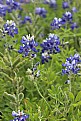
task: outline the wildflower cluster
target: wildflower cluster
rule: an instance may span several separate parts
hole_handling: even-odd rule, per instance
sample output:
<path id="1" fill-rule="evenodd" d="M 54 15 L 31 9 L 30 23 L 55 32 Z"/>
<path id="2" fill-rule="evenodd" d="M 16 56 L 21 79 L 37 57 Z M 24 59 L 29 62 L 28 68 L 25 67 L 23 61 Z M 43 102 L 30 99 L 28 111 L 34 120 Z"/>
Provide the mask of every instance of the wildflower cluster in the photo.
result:
<path id="1" fill-rule="evenodd" d="M 50 33 L 48 37 L 49 38 L 45 38 L 47 39 L 43 41 L 44 42 L 40 45 L 42 48 L 42 58 L 41 56 L 42 60 L 42 63 L 45 63 L 45 61 L 48 62 L 48 59 L 51 59 L 50 54 L 56 53 L 60 52 L 60 51 L 59 47 L 60 43 L 59 37 L 55 35 Z"/>
<path id="2" fill-rule="evenodd" d="M 30 53 L 30 57 L 33 57 L 31 58 L 36 57 L 36 53 L 39 51 L 35 48 L 39 45 L 38 44 L 36 41 L 35 43 L 34 36 L 30 37 L 30 34 L 29 36 L 27 35 L 25 36 L 23 36 L 21 42 L 23 45 L 19 47 L 21 48 L 17 51 L 21 54 L 23 54 L 23 57 L 25 57 L 29 55 Z"/>
<path id="3" fill-rule="evenodd" d="M 12 114 L 12 116 L 17 117 L 14 119 L 10 121 L 26 121 L 27 118 L 29 118 L 29 115 L 24 114 L 22 110 L 21 113 L 19 109 L 18 112 L 13 111 Z"/>
<path id="4" fill-rule="evenodd" d="M 15 2 L 14 0 L 6 0 L 6 4 L 11 11 L 10 11 L 11 13 L 13 9 L 14 10 L 21 9 L 20 4 L 19 2 Z"/>
<path id="5" fill-rule="evenodd" d="M 60 17 L 59 19 L 55 17 L 51 24 L 52 30 L 57 29 L 59 29 L 62 25 L 62 19 Z"/>
<path id="6" fill-rule="evenodd" d="M 58 7 L 57 6 L 56 0 L 52 0 L 48 1 L 49 0 L 44 0 L 45 5 L 46 4 L 49 4 L 50 7 L 54 8 Z"/>
<path id="7" fill-rule="evenodd" d="M 39 15 L 43 17 L 46 17 L 47 10 L 46 12 L 45 8 L 41 8 L 39 7 L 35 9 L 35 14 Z"/>
<path id="8" fill-rule="evenodd" d="M 15 34 L 18 34 L 18 28 L 16 26 L 15 22 L 11 20 L 9 21 L 8 19 L 7 21 L 4 25 L 3 32 L 3 34 L 7 34 L 12 37 L 14 37 Z"/>
<path id="9" fill-rule="evenodd" d="M 65 12 L 62 17 L 62 20 L 64 23 L 68 21 L 69 22 L 71 22 L 73 18 L 73 17 L 72 13 L 68 11 L 69 12 Z"/>
<path id="10" fill-rule="evenodd" d="M 67 58 L 65 63 L 61 65 L 66 68 L 64 69 L 62 69 L 62 74 L 68 74 L 69 75 L 73 73 L 73 74 L 77 74 L 79 70 L 78 65 L 79 62 L 81 62 L 79 54 L 75 54 L 74 56 L 69 56 L 71 57 Z"/>
<path id="11" fill-rule="evenodd" d="M 6 5 L 0 4 L 0 15 L 1 17 L 5 16 L 8 9 L 8 7 Z"/>
<path id="12" fill-rule="evenodd" d="M 14 10 L 19 10 L 17 9 L 22 10 L 19 2 L 17 2 L 13 0 L 5 0 L 5 1 L 6 2 L 0 1 L 0 16 L 2 16 L 2 17 L 6 15 L 6 12 L 10 12 L 9 13 L 13 11 Z M 5 3 L 5 4 L 4 5 L 4 3 Z"/>
<path id="13" fill-rule="evenodd" d="M 57 29 L 58 29 L 63 26 L 68 22 L 69 22 L 70 26 L 70 27 L 73 31 L 75 28 L 78 28 L 78 26 L 76 22 L 72 22 L 73 18 L 73 16 L 71 12 L 67 11 L 63 14 L 62 18 L 57 18 L 55 17 L 50 25 L 52 30 Z"/>

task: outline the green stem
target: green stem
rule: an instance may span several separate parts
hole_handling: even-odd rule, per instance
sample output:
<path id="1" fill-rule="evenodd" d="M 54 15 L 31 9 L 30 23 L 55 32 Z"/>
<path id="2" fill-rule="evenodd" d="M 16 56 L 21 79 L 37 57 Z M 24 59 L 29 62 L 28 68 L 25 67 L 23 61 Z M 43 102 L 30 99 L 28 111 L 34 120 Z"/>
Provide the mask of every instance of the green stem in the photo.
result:
<path id="1" fill-rule="evenodd" d="M 71 80 L 69 86 L 69 90 L 71 93 Z"/>
<path id="2" fill-rule="evenodd" d="M 71 84 L 71 75 L 72 77 L 71 73 L 68 78 L 69 78 L 70 81 L 69 86 L 69 91 L 71 92 L 72 89 Z"/>
<path id="3" fill-rule="evenodd" d="M 50 110 L 50 106 L 44 97 L 39 90 L 38 86 L 36 82 L 34 82 L 34 84 L 39 94 L 43 99 L 49 108 Z"/>
<path id="4" fill-rule="evenodd" d="M 81 33 L 77 34 L 75 34 L 63 36 L 59 35 L 63 38 L 73 37 L 77 37 L 81 36 Z"/>

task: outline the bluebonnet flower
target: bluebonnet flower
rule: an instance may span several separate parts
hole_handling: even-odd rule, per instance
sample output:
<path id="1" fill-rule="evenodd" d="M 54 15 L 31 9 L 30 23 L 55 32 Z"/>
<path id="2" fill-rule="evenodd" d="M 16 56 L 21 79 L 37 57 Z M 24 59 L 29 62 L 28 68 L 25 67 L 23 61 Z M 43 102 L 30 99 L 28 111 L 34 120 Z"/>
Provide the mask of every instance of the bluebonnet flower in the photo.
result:
<path id="1" fill-rule="evenodd" d="M 79 62 L 81 62 L 79 54 L 75 54 L 74 56 L 69 56 L 71 57 L 67 58 L 65 63 L 61 65 L 66 68 L 64 69 L 62 69 L 62 74 L 66 74 L 70 75 L 71 73 L 76 74 L 78 73 L 79 69 L 77 66 Z"/>
<path id="2" fill-rule="evenodd" d="M 70 26 L 73 31 L 74 29 L 79 27 L 78 26 L 76 22 L 74 23 L 72 23 L 71 26 Z"/>
<path id="3" fill-rule="evenodd" d="M 76 13 L 77 11 L 76 7 L 73 7 L 72 10 L 73 13 Z"/>
<path id="4" fill-rule="evenodd" d="M 33 79 L 34 81 L 34 79 L 39 77 L 40 75 L 40 70 L 37 69 L 37 68 L 40 63 L 41 62 L 37 62 L 37 63 L 33 65 L 32 69 L 29 69 L 28 67 L 27 71 L 27 75 L 29 75 L 29 78 Z"/>
<path id="5" fill-rule="evenodd" d="M 50 6 L 50 7 L 54 8 L 58 7 L 57 6 L 56 0 L 44 0 L 44 4 L 49 4 Z"/>
<path id="6" fill-rule="evenodd" d="M 50 54 L 56 53 L 60 52 L 60 51 L 59 47 L 60 43 L 59 37 L 55 35 L 50 33 L 48 37 L 49 38 L 45 38 L 47 39 L 43 41 L 40 45 L 42 48 L 42 53 L 41 60 L 42 58 L 42 63 L 46 62 L 44 61 L 48 62 L 48 59 L 52 59 L 51 58 Z"/>
<path id="7" fill-rule="evenodd" d="M 21 48 L 17 51 L 21 54 L 23 54 L 24 57 L 28 56 L 30 54 L 31 57 L 36 57 L 36 53 L 39 51 L 35 48 L 39 45 L 38 44 L 36 41 L 35 43 L 34 36 L 30 37 L 30 34 L 29 36 L 27 35 L 28 36 L 23 36 L 21 42 L 23 45 L 19 47 Z"/>
<path id="8" fill-rule="evenodd" d="M 49 1 L 48 0 L 44 0 L 43 4 L 44 3 L 45 4 L 49 4 Z"/>
<path id="9" fill-rule="evenodd" d="M 12 116 L 16 117 L 12 120 L 10 121 L 26 121 L 27 118 L 29 118 L 29 115 L 24 114 L 22 110 L 21 113 L 19 109 L 18 112 L 13 111 L 12 114 Z"/>
<path id="10" fill-rule="evenodd" d="M 13 10 L 17 10 L 17 9 L 21 10 L 20 3 L 18 2 L 13 1 L 15 0 L 6 0 L 6 3 L 11 10 L 12 11 Z"/>
<path id="11" fill-rule="evenodd" d="M 28 22 L 32 23 L 31 17 L 27 16 L 25 16 L 23 21 L 22 19 L 20 23 L 21 24 L 26 24 L 24 23 Z"/>
<path id="12" fill-rule="evenodd" d="M 43 52 L 41 56 L 41 61 L 43 65 L 44 63 L 49 61 L 49 59 L 53 59 L 52 58 L 48 52 L 46 51 L 47 52 Z"/>
<path id="13" fill-rule="evenodd" d="M 63 9 L 69 8 L 69 3 L 66 1 L 65 0 L 62 4 Z"/>
<path id="14" fill-rule="evenodd" d="M 47 10 L 46 12 L 45 8 L 41 8 L 39 7 L 35 9 L 35 14 L 39 15 L 43 17 L 46 17 Z"/>
<path id="15" fill-rule="evenodd" d="M 56 0 L 50 0 L 49 5 L 51 6 L 49 7 L 56 8 L 57 6 Z"/>
<path id="16" fill-rule="evenodd" d="M 62 19 L 62 24 L 64 24 L 68 21 L 69 22 L 71 22 L 73 18 L 73 16 L 71 12 L 67 11 L 67 12 L 63 14 Z"/>
<path id="17" fill-rule="evenodd" d="M 15 23 L 13 23 L 15 22 L 11 20 L 9 21 L 8 19 L 7 21 L 4 25 L 3 32 L 3 34 L 7 34 L 13 37 L 14 37 L 15 34 L 18 34 L 18 28 L 17 28 Z"/>
<path id="18" fill-rule="evenodd" d="M 59 19 L 55 17 L 51 24 L 51 26 L 52 30 L 57 29 L 59 29 L 62 25 L 62 19 L 60 17 Z"/>
<path id="19" fill-rule="evenodd" d="M 8 9 L 9 8 L 5 5 L 0 4 L 0 15 L 1 17 L 5 16 Z"/>
<path id="20" fill-rule="evenodd" d="M 40 63 L 40 62 L 37 62 L 36 64 L 33 65 L 33 68 L 31 69 L 32 70 L 32 73 L 34 77 L 37 77 L 38 78 L 40 76 L 40 70 L 37 70 L 37 68 Z M 36 70 L 37 70 L 37 71 Z"/>
<path id="21" fill-rule="evenodd" d="M 29 0 L 20 0 L 20 3 L 29 3 L 31 1 Z"/>
<path id="22" fill-rule="evenodd" d="M 0 0 L 0 4 L 3 4 L 3 2 L 4 1 Z"/>
<path id="23" fill-rule="evenodd" d="M 46 37 L 46 41 L 45 39 L 41 45 L 40 45 L 42 48 L 42 52 L 48 51 L 50 53 L 56 53 L 60 52 L 60 51 L 59 47 L 60 43 L 59 37 L 54 34 L 52 34 L 50 33 L 48 37 L 47 39 Z"/>

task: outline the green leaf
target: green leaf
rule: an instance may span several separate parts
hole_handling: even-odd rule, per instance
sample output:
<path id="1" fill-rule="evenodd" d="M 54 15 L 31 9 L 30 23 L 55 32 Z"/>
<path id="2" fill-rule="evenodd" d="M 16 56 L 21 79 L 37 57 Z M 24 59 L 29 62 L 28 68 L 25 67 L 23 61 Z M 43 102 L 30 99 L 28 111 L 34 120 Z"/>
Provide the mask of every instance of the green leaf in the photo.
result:
<path id="1" fill-rule="evenodd" d="M 9 77 L 6 73 L 2 72 L 0 72 L 0 75 L 6 77 L 6 79 L 11 80 L 9 81 L 13 81 L 13 79 Z"/>
<path id="2" fill-rule="evenodd" d="M 69 97 L 71 101 L 74 101 L 74 96 L 72 92 L 69 92 Z"/>
<path id="3" fill-rule="evenodd" d="M 14 68 L 18 65 L 20 61 L 20 57 L 18 56 L 14 62 L 12 66 Z"/>
<path id="4" fill-rule="evenodd" d="M 24 60 L 15 66 L 17 67 L 15 68 L 20 68 L 26 64 L 26 61 Z"/>
<path id="5" fill-rule="evenodd" d="M 13 93 L 13 95 L 6 92 L 4 92 L 4 95 L 9 101 L 14 102 L 16 101 L 16 97 Z"/>
<path id="6" fill-rule="evenodd" d="M 80 106 L 81 106 L 81 101 L 78 102 L 72 105 L 75 107 Z"/>
<path id="7" fill-rule="evenodd" d="M 60 118 L 62 119 L 58 119 L 58 121 L 66 121 L 68 119 L 64 118 Z"/>
<path id="8" fill-rule="evenodd" d="M 80 101 L 81 99 L 81 91 L 79 91 L 76 97 L 75 102 Z"/>
<path id="9" fill-rule="evenodd" d="M 0 51 L 0 55 L 3 59 L 4 56 Z"/>

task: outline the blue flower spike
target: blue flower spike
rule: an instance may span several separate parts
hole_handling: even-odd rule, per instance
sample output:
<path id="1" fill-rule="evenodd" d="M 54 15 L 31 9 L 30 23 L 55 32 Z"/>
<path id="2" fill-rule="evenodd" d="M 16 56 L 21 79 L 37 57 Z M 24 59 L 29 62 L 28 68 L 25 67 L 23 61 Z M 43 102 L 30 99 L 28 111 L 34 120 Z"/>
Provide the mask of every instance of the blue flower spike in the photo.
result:
<path id="1" fill-rule="evenodd" d="M 12 120 L 10 121 L 26 121 L 27 118 L 28 120 L 29 116 L 30 115 L 25 115 L 27 114 L 23 113 L 23 111 L 18 110 L 18 112 L 12 111 L 12 116 L 16 117 Z"/>
<path id="2" fill-rule="evenodd" d="M 36 53 L 39 51 L 35 48 L 39 45 L 38 44 L 36 41 L 35 43 L 34 36 L 29 37 L 31 36 L 29 35 L 30 36 L 27 35 L 25 36 L 23 36 L 21 41 L 22 45 L 21 44 L 19 51 L 18 49 L 18 53 L 23 54 L 23 57 L 30 56 L 31 58 L 35 58 L 36 57 Z"/>
<path id="3" fill-rule="evenodd" d="M 16 26 L 15 22 L 11 20 L 6 20 L 8 21 L 4 24 L 3 33 L 3 34 L 7 34 L 12 37 L 14 37 L 15 34 L 18 34 L 18 28 Z"/>
<path id="4" fill-rule="evenodd" d="M 78 69 L 78 64 L 81 62 L 80 57 L 80 55 L 78 54 L 73 55 L 75 56 L 69 56 L 71 57 L 67 58 L 65 63 L 61 65 L 65 68 L 63 70 L 62 68 L 62 72 L 63 76 L 65 74 L 71 75 L 69 74 L 77 74 L 80 69 L 79 67 Z"/>

